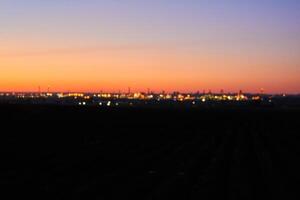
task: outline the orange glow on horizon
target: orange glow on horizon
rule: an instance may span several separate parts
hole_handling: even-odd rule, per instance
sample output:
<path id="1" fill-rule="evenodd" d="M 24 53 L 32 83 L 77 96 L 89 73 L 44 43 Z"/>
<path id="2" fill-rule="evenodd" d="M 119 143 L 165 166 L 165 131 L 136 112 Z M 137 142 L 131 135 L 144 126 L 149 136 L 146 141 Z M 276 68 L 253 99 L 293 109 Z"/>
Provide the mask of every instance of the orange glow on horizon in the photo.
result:
<path id="1" fill-rule="evenodd" d="M 222 88 L 226 91 L 235 92 L 241 89 L 248 92 L 258 92 L 263 87 L 270 93 L 296 93 L 300 91 L 299 85 L 300 75 L 291 61 L 275 58 L 262 58 L 258 59 L 256 55 L 239 56 L 222 52 L 210 52 L 205 49 L 186 49 L 149 46 L 123 47 L 75 48 L 58 49 L 43 51 L 35 45 L 30 45 L 37 49 L 28 50 L 15 46 L 8 51 L 0 50 L 0 91 L 37 91 L 38 85 L 46 90 L 49 86 L 52 91 L 65 91 L 94 92 L 105 91 L 109 92 L 124 91 L 129 87 L 134 91 L 146 91 L 148 87 L 153 91 L 159 92 L 163 90 L 167 92 L 177 91 L 186 92 L 192 92 L 206 90 L 218 91 Z M 295 73 L 285 73 L 284 69 L 280 68 L 281 65 L 290 65 Z M 265 67 L 260 69 L 260 65 Z"/>

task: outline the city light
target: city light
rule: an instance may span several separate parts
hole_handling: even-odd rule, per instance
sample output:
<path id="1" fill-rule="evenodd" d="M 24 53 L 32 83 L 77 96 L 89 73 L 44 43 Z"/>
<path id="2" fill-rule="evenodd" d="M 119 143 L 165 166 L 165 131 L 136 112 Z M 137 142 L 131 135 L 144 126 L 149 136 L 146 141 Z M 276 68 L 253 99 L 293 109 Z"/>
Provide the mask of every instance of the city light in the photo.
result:
<path id="1" fill-rule="evenodd" d="M 270 103 L 274 103 L 271 99 L 275 96 L 274 95 L 248 94 L 242 93 L 242 90 L 237 93 L 198 93 L 182 93 L 178 92 L 168 93 L 165 92 L 161 93 L 155 93 L 147 94 L 142 92 L 130 93 L 83 93 L 69 92 L 65 93 L 59 92 L 44 93 L 40 92 L 32 93 L 26 93 L 22 92 L 18 93 L 0 93 L 0 98 L 13 99 L 21 101 L 29 100 L 39 102 L 57 104 L 65 104 L 86 106 L 87 105 L 97 105 L 101 106 L 105 105 L 109 107 L 115 106 L 126 105 L 132 106 L 133 105 L 144 105 L 159 104 L 163 102 L 171 103 L 172 102 L 177 103 L 181 103 L 188 102 L 192 105 L 199 105 L 196 103 L 200 102 L 204 103 L 207 102 L 211 103 L 224 102 L 245 102 L 256 101 L 254 102 L 262 101 Z M 284 98 L 283 94 L 279 94 L 278 97 Z"/>

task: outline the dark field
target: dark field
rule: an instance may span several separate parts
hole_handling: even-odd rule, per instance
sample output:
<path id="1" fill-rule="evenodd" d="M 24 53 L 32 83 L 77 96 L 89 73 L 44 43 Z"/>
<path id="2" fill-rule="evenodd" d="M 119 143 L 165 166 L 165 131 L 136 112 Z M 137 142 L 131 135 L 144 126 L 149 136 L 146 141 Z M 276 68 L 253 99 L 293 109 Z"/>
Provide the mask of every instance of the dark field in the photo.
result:
<path id="1" fill-rule="evenodd" d="M 300 109 L 251 107 L 221 108 L 216 109 L 210 108 L 120 108 L 102 109 L 95 107 L 74 107 L 26 105 L 0 105 L 1 134 L 0 136 L 1 152 L 0 181 L 1 187 L 12 199 L 16 196 L 44 199 L 160 199 L 264 199 L 299 199 L 300 171 L 300 113 Z"/>

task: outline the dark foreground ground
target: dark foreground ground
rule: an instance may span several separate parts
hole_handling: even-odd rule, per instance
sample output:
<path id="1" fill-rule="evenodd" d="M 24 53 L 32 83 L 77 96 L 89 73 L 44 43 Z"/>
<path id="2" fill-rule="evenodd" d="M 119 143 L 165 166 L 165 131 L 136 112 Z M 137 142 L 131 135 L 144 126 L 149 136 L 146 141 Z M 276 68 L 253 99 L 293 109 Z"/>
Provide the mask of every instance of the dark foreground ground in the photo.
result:
<path id="1" fill-rule="evenodd" d="M 44 199 L 112 199 L 222 199 L 299 199 L 300 171 L 300 110 L 295 108 L 291 109 L 262 108 L 252 107 L 239 108 L 197 109 L 129 108 L 101 110 L 95 107 L 80 107 L 0 105 L 1 132 L 0 137 L 0 151 L 1 155 L 0 176 L 1 189 L 11 196 L 4 199 L 13 199 L 17 196 Z"/>

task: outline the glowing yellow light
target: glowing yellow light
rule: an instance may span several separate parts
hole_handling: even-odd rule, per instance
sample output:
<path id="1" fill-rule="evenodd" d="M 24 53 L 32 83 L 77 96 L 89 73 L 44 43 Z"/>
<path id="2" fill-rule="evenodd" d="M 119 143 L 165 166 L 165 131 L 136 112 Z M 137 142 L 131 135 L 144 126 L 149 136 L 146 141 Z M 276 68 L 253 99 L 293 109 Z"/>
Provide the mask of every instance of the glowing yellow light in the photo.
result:
<path id="1" fill-rule="evenodd" d="M 252 100 L 260 100 L 260 97 L 258 96 L 254 96 L 256 97 L 252 97 Z"/>
<path id="2" fill-rule="evenodd" d="M 148 99 L 152 99 L 154 96 L 152 95 L 148 95 Z"/>
<path id="3" fill-rule="evenodd" d="M 166 99 L 171 99 L 172 97 L 172 96 L 168 94 L 166 97 Z"/>
<path id="4" fill-rule="evenodd" d="M 134 93 L 133 98 L 137 99 L 141 97 L 141 94 L 139 93 Z"/>
<path id="5" fill-rule="evenodd" d="M 63 98 L 65 96 L 61 93 L 57 94 L 58 98 Z"/>

